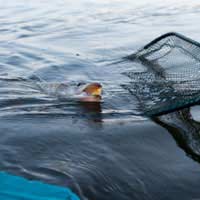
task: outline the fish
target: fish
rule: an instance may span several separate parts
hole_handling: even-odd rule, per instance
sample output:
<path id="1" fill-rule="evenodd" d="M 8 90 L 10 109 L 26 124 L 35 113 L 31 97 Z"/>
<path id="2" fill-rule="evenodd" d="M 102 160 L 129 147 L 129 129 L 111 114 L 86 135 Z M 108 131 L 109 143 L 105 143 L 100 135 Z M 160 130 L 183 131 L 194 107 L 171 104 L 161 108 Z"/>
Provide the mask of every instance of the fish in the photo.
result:
<path id="1" fill-rule="evenodd" d="M 100 83 L 94 82 L 92 83 L 80 83 L 76 84 L 64 83 L 40 83 L 39 86 L 40 90 L 41 90 L 45 93 L 51 96 L 55 96 L 69 99 L 73 99 L 82 102 L 101 102 L 102 98 L 102 86 Z"/>

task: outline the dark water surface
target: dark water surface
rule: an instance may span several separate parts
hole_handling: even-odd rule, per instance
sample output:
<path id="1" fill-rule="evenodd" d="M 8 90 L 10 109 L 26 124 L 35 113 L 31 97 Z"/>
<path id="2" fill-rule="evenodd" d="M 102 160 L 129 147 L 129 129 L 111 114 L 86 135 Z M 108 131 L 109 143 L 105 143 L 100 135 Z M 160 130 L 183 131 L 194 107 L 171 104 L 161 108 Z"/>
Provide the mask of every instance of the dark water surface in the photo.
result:
<path id="1" fill-rule="evenodd" d="M 200 124 L 192 118 L 199 120 L 200 113 L 198 105 L 190 110 L 186 109 L 153 119 L 149 119 L 141 116 L 134 95 L 129 93 L 122 85 L 128 84 L 131 80 L 122 74 L 128 71 L 137 70 L 137 64 L 129 62 L 120 62 L 123 56 L 130 54 L 154 38 L 166 32 L 173 31 L 180 32 L 200 42 L 200 29 L 198 25 L 200 18 L 200 3 L 196 1 L 179 1 L 171 0 L 167 2 L 156 0 L 150 1 L 144 0 L 137 2 L 126 0 L 93 1 L 87 0 L 77 1 L 60 0 L 52 2 L 35 0 L 27 1 L 0 0 L 0 125 L 0 170 L 23 176 L 32 179 L 69 187 L 83 199 L 94 200 L 122 200 L 145 199 L 149 200 L 194 199 L 200 198 L 199 182 L 200 178 Z M 79 82 L 91 82 L 97 81 L 102 83 L 104 89 L 103 100 L 102 104 L 81 104 L 52 92 L 51 84 L 67 82 L 71 84 Z"/>

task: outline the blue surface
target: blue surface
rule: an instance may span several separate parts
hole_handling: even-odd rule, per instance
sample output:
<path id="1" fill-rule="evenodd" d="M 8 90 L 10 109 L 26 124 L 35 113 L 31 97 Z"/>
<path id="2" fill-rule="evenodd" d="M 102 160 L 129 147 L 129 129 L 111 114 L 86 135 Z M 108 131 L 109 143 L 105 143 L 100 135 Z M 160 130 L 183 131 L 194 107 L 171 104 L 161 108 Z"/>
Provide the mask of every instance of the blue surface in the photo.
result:
<path id="1" fill-rule="evenodd" d="M 78 196 L 74 194 L 71 190 L 66 188 L 47 184 L 39 182 L 40 181 L 30 181 L 24 178 L 8 174 L 4 172 L 0 172 L 0 200 L 79 200 Z"/>

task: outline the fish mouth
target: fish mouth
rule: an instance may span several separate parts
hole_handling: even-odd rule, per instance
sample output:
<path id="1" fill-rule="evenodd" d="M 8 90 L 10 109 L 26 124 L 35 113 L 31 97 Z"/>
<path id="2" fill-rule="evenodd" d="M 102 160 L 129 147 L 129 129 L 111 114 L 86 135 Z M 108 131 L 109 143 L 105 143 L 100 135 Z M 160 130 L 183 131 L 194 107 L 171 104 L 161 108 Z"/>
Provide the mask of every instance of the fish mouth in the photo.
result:
<path id="1" fill-rule="evenodd" d="M 89 96 L 101 96 L 102 92 L 102 86 L 98 83 L 92 83 L 88 85 L 83 89 L 83 93 L 84 92 Z"/>
<path id="2" fill-rule="evenodd" d="M 91 96 L 97 97 L 101 97 L 102 92 L 102 88 L 100 87 L 101 88 L 94 89 L 94 90 L 91 94 Z"/>

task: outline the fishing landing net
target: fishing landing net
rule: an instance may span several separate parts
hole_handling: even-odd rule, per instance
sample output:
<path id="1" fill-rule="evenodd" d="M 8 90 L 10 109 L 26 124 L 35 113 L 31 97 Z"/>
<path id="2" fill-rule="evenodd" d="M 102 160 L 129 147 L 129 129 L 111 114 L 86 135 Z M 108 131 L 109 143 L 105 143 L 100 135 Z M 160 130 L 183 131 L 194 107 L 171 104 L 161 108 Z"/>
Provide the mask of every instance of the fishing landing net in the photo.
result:
<path id="1" fill-rule="evenodd" d="M 200 102 L 200 44 L 188 38 L 177 33 L 167 33 L 157 38 L 135 53 L 125 58 L 135 62 L 137 70 L 126 73 L 126 74 L 131 80 L 130 85 L 124 86 L 138 99 L 139 107 L 146 116 L 154 116 L 167 113 L 175 110 L 195 104 Z"/>

